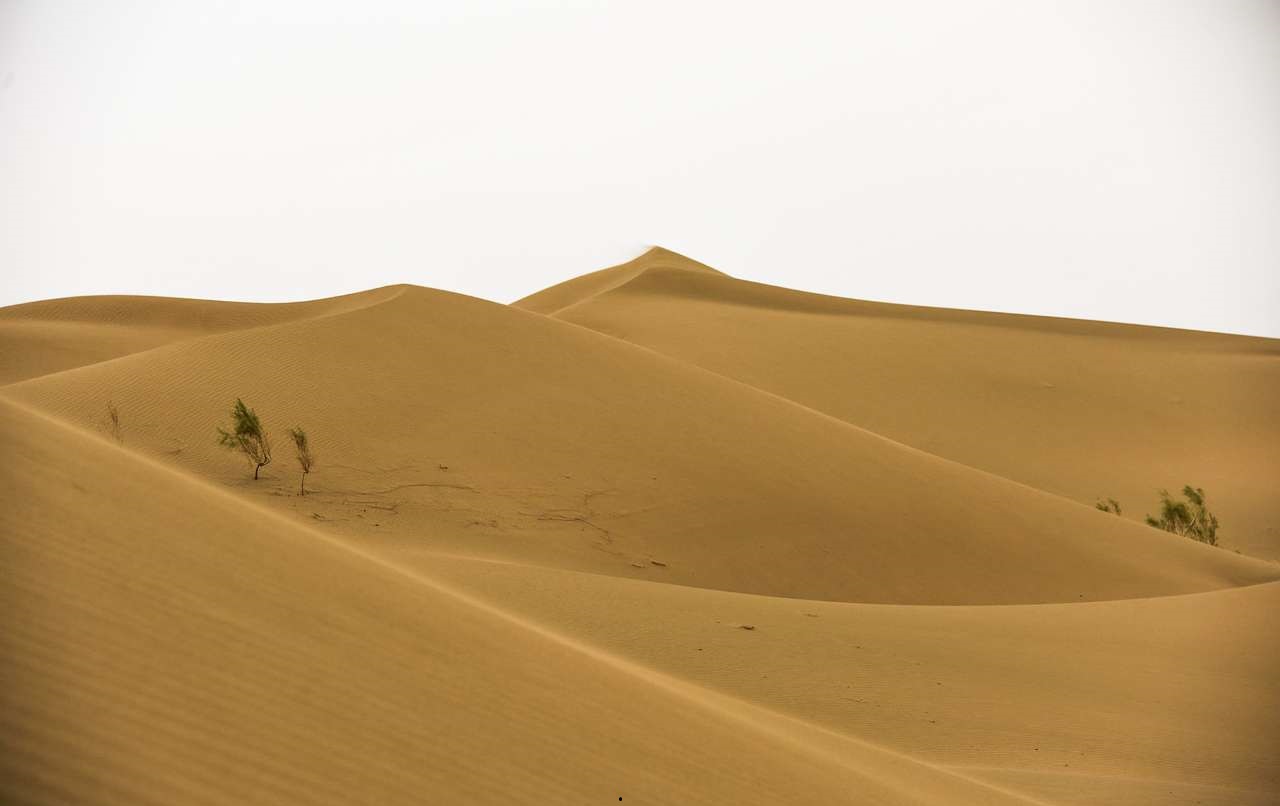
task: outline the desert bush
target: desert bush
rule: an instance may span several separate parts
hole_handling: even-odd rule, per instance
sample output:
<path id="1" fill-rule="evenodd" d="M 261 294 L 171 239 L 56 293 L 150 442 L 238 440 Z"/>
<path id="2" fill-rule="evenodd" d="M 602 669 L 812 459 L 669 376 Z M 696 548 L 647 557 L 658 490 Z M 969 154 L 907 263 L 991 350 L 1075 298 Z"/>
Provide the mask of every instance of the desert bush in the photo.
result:
<path id="1" fill-rule="evenodd" d="M 300 495 L 305 495 L 305 479 L 314 465 L 314 457 L 310 449 L 307 434 L 299 427 L 294 427 L 288 431 L 295 447 L 296 458 L 301 469 Z"/>
<path id="2" fill-rule="evenodd" d="M 105 422 L 105 427 L 111 435 L 118 443 L 122 443 L 122 436 L 119 411 L 114 402 L 109 400 L 106 404 L 107 418 Z"/>
<path id="3" fill-rule="evenodd" d="M 231 412 L 232 420 L 231 431 L 218 427 L 218 443 L 230 450 L 241 452 L 254 466 L 254 479 L 258 480 L 260 469 L 270 463 L 272 458 L 270 439 L 254 410 L 248 408 L 238 397 Z"/>
<path id="4" fill-rule="evenodd" d="M 1209 511 L 1206 505 L 1204 490 L 1186 485 L 1182 491 L 1185 501 L 1174 499 L 1167 490 L 1160 490 L 1161 504 L 1160 518 L 1155 518 L 1148 515 L 1145 520 L 1148 525 L 1190 538 L 1211 545 L 1217 545 L 1216 533 L 1219 525 L 1218 518 Z"/>
<path id="5" fill-rule="evenodd" d="M 1095 508 L 1101 511 L 1111 513 L 1118 516 L 1122 514 L 1119 502 L 1113 498 L 1099 499 L 1095 504 Z"/>

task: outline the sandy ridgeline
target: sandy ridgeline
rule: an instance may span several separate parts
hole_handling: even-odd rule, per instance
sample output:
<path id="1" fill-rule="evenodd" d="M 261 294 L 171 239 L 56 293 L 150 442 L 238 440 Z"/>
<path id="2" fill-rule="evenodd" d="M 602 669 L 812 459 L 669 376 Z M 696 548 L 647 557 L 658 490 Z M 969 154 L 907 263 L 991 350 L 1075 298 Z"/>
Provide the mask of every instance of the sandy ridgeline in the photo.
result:
<path id="1" fill-rule="evenodd" d="M 0 803 L 713 803 L 1236 804 L 1280 802 L 1280 618 L 1280 341 L 1122 325 L 909 307 L 830 298 L 738 280 L 657 248 L 630 263 L 574 279 L 508 306 L 408 285 L 315 302 L 266 305 L 132 297 L 58 299 L 0 310 L 3 520 Z M 1217 549 L 1142 525 L 1160 487 L 1204 486 L 1223 524 Z M 237 396 L 257 410 L 276 444 L 261 480 L 214 439 Z M 285 429 L 304 425 L 319 459 L 302 497 Z M 1103 495 L 1123 501 L 1124 518 L 1093 509 Z M 119 412 L 119 441 L 103 426 L 109 401 Z"/>

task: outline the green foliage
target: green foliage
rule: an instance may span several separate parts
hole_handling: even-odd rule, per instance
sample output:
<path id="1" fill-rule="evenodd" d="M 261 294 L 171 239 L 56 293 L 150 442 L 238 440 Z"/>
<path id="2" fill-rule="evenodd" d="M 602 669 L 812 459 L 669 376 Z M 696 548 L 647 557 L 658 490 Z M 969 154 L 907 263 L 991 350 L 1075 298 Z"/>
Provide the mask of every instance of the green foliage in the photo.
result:
<path id="1" fill-rule="evenodd" d="M 305 495 L 305 479 L 314 465 L 314 457 L 310 449 L 307 434 L 299 427 L 294 427 L 288 432 L 295 446 L 296 457 L 302 472 L 300 487 L 300 495 Z"/>
<path id="2" fill-rule="evenodd" d="M 1095 508 L 1104 512 L 1109 512 L 1118 516 L 1122 515 L 1120 503 L 1115 498 L 1109 498 L 1105 499 L 1099 499 L 1095 504 Z"/>
<path id="3" fill-rule="evenodd" d="M 1161 504 L 1160 518 L 1146 517 L 1146 523 L 1151 526 L 1184 536 L 1211 545 L 1217 545 L 1216 533 L 1219 525 L 1217 517 L 1210 512 L 1206 506 L 1204 490 L 1186 485 L 1182 491 L 1185 501 L 1175 500 L 1167 490 L 1160 490 Z"/>
<path id="4" fill-rule="evenodd" d="M 230 450 L 242 452 L 254 466 L 254 479 L 258 480 L 260 469 L 272 461 L 270 440 L 255 411 L 247 407 L 238 397 L 231 413 L 233 425 L 231 431 L 218 427 L 218 443 Z"/>
<path id="5" fill-rule="evenodd" d="M 1212 545 L 1217 546 L 1216 532 L 1219 526 L 1218 518 L 1207 509 L 1205 490 L 1187 485 L 1182 490 L 1184 500 L 1175 500 L 1167 490 L 1160 490 L 1161 510 L 1159 518 L 1146 516 L 1145 521 L 1147 525 Z M 1095 509 L 1121 516 L 1121 506 L 1115 498 L 1098 499 Z"/>

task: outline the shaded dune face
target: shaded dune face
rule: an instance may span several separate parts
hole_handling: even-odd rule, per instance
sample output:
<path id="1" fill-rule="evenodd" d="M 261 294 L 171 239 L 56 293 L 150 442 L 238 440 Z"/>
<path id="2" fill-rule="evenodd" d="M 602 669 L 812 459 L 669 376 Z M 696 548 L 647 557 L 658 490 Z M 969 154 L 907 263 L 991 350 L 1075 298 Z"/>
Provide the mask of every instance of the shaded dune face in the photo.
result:
<path id="1" fill-rule="evenodd" d="M 0 608 L 7 614 L 0 651 L 0 801 L 18 803 L 622 803 L 1276 804 L 1275 713 L 1280 707 L 1275 517 L 1276 340 L 841 300 L 740 281 L 668 250 L 654 249 L 634 261 L 568 281 L 508 306 L 405 284 L 316 302 L 270 305 L 131 297 L 59 299 L 0 309 Z M 1208 489 L 1228 551 L 1135 524 L 1154 488 L 1191 481 Z M 237 396 L 256 409 L 276 442 L 258 483 L 249 464 L 213 443 Z M 301 497 L 286 428 L 304 426 L 319 460 Z M 1092 509 L 1100 494 L 1122 499 L 1123 519 Z M 120 411 L 120 442 L 103 423 L 108 400 Z"/>
<path id="2" fill-rule="evenodd" d="M 318 481 L 311 514 L 342 529 L 377 522 L 378 539 L 408 542 L 420 547 L 510 556 L 548 565 L 627 576 L 665 562 L 667 581 L 736 591 L 827 600 L 935 604 L 1062 602 L 1186 593 L 1271 579 L 1275 567 L 1186 541 L 898 443 L 756 387 L 554 319 L 458 295 L 407 286 L 369 305 L 189 340 L 9 386 L 7 395 L 78 422 L 90 424 L 108 398 L 121 405 L 135 443 L 163 452 L 194 472 L 225 479 L 238 468 L 209 438 L 231 400 L 244 396 L 278 431 L 300 422 L 324 444 L 331 494 Z M 268 496 L 268 504 L 295 506 L 295 501 Z"/>
<path id="3" fill-rule="evenodd" d="M 1280 395 L 1280 344 L 1277 340 L 1096 322 L 913 307 L 834 298 L 763 285 L 704 271 L 699 264 L 662 249 L 603 273 L 626 279 L 602 288 L 579 289 L 572 280 L 514 304 L 546 312 L 542 300 L 556 299 L 555 317 L 644 346 L 767 391 L 910 446 L 1086 504 L 1105 496 L 1120 499 L 1126 517 L 1139 521 L 1157 506 L 1156 490 L 1192 484 L 1206 489 L 1224 525 L 1218 537 L 1228 549 L 1280 561 L 1280 419 L 1274 415 Z"/>

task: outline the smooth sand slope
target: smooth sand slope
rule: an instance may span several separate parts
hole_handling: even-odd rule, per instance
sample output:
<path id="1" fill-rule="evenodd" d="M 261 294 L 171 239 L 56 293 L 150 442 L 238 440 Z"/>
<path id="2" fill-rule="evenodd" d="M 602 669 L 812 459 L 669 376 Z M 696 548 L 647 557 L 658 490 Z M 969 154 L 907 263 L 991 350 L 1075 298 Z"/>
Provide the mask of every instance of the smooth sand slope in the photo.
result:
<path id="1" fill-rule="evenodd" d="M 801 294 L 735 280 L 662 249 L 550 289 L 511 307 L 409 285 L 284 306 L 146 298 L 70 298 L 0 310 L 0 490 L 0 605 L 9 617 L 0 647 L 1 803 L 108 803 L 852 803 L 1227 804 L 1279 802 L 1278 563 L 1209 547 L 1096 511 L 1068 483 L 1112 462 L 1142 475 L 1164 460 L 1139 412 L 1186 431 L 1124 368 L 1190 364 L 1219 394 L 1185 391 L 1181 404 L 1221 443 L 1203 450 L 1216 482 L 1201 474 L 1234 545 L 1268 557 L 1266 489 L 1274 489 L 1273 465 L 1216 413 L 1245 420 L 1266 446 L 1275 426 L 1260 414 L 1273 396 L 1275 342 L 1143 328 L 887 306 Z M 276 435 L 276 459 L 255 483 L 245 462 L 213 445 L 213 430 L 241 395 Z M 301 498 L 284 428 L 306 426 L 321 461 Z M 120 408 L 123 442 L 116 445 L 101 426 L 108 399 Z M 1039 360 L 1058 373 L 1027 389 Z"/>
<path id="2" fill-rule="evenodd" d="M 1280 559 L 1280 416 L 1280 343 L 1276 340 L 1095 322 L 912 307 L 833 298 L 736 280 L 667 250 L 655 249 L 633 262 L 598 273 L 623 279 L 606 287 L 581 287 L 570 281 L 514 303 L 648 347 L 768 391 L 914 447 L 1085 503 L 1109 496 L 1121 500 L 1125 516 L 1138 520 L 1157 509 L 1157 488 L 1179 490 L 1188 483 L 1205 488 L 1224 525 L 1219 536 L 1225 546 L 1269 559 Z"/>
<path id="3" fill-rule="evenodd" d="M 6 803 L 606 803 L 833 803 L 855 793 L 863 803 L 900 804 L 935 800 L 982 805 L 1027 802 L 946 770 L 822 731 L 640 668 L 468 599 L 433 581 L 377 559 L 93 437 L 2 402 L 4 463 L 4 566 L 0 596 L 6 615 L 0 685 L 0 782 Z"/>
<path id="4" fill-rule="evenodd" d="M 886 746 L 1056 804 L 1272 803 L 1280 790 L 1280 767 L 1275 760 L 1280 693 L 1275 674 L 1280 666 L 1280 582 L 1192 595 L 1087 604 L 959 607 L 862 605 L 755 596 L 507 564 L 435 556 L 403 559 L 591 642 L 672 674 L 846 734 L 871 737 Z"/>
<path id="5" fill-rule="evenodd" d="M 358 307 L 377 300 L 386 292 L 375 291 L 304 303 L 260 304 L 148 297 L 110 296 L 82 297 L 34 302 L 0 309 L 0 385 L 101 361 L 208 334 L 249 328 Z"/>

